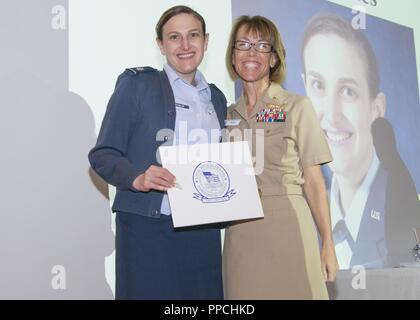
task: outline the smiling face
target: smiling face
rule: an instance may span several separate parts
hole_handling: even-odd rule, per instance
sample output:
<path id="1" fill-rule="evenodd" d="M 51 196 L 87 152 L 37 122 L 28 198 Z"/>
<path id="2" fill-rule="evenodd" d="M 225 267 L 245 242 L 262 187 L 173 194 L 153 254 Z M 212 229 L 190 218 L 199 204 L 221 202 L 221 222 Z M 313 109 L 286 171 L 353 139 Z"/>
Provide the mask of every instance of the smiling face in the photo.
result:
<path id="1" fill-rule="evenodd" d="M 253 46 L 247 51 L 242 51 L 235 49 L 233 52 L 232 61 L 235 67 L 235 71 L 242 80 L 248 82 L 268 82 L 270 74 L 270 63 L 273 67 L 275 63 L 275 57 L 273 53 L 267 53 L 257 52 Z M 261 41 L 270 42 L 270 39 L 265 39 L 251 32 L 247 32 L 245 24 L 237 32 L 235 40 L 240 40 L 247 41 L 254 43 Z"/>
<path id="2" fill-rule="evenodd" d="M 367 80 L 366 68 L 361 51 L 337 35 L 316 35 L 309 40 L 304 50 L 305 72 L 305 85 L 307 93 L 314 105 L 331 150 L 334 160 L 328 165 L 335 173 L 351 175 L 364 176 L 370 165 L 373 153 L 373 145 L 371 131 L 371 124 L 379 116 L 383 116 L 384 109 L 379 106 L 377 97 L 371 98 Z"/>
<path id="3" fill-rule="evenodd" d="M 168 64 L 185 80 L 190 83 L 194 80 L 195 73 L 203 58 L 204 53 L 207 49 L 208 38 L 208 34 L 204 35 L 202 29 L 201 22 L 192 15 L 183 13 L 175 16 L 168 20 L 164 26 L 162 40 L 157 39 L 157 42 L 162 54 L 166 56 Z"/>

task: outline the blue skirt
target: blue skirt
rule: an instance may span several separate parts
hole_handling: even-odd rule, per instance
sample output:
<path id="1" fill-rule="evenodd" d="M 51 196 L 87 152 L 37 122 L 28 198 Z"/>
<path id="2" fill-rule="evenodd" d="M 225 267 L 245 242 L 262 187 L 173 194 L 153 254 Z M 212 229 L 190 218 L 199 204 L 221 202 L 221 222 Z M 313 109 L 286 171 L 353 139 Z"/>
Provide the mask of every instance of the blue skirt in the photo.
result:
<path id="1" fill-rule="evenodd" d="M 151 218 L 134 214 L 118 212 L 116 216 L 116 299 L 171 300 L 193 300 L 197 299 L 218 300 L 223 299 L 221 256 L 221 247 L 220 230 L 216 228 L 183 228 L 178 230 L 173 228 L 172 217 L 163 215 L 158 219 Z"/>

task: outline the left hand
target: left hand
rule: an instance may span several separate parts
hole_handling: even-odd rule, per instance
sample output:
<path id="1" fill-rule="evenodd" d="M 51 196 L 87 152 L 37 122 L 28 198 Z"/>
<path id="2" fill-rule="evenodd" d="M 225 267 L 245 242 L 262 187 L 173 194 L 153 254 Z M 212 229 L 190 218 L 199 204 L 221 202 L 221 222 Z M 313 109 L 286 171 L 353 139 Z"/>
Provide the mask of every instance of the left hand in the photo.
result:
<path id="1" fill-rule="evenodd" d="M 324 278 L 324 281 L 329 282 L 334 282 L 336 278 L 336 274 L 339 269 L 339 267 L 335 252 L 334 245 L 332 241 L 327 241 L 323 243 L 321 254 L 321 267 Z"/>

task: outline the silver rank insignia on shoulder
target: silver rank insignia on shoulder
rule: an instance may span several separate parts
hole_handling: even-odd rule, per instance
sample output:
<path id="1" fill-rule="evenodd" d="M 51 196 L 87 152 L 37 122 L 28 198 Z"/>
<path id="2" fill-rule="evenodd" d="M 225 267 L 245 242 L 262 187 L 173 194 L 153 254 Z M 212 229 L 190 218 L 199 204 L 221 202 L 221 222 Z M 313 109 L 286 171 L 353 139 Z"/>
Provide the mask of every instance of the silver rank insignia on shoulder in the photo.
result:
<path id="1" fill-rule="evenodd" d="M 136 68 L 127 68 L 126 70 L 131 72 L 132 74 L 136 75 L 138 72 L 143 70 L 143 68 L 138 67 Z M 139 70 L 140 69 L 142 70 Z"/>
<path id="2" fill-rule="evenodd" d="M 156 69 L 149 67 L 134 67 L 132 68 L 127 68 L 126 71 L 131 74 L 134 75 L 136 75 L 143 72 L 148 72 L 155 71 Z"/>

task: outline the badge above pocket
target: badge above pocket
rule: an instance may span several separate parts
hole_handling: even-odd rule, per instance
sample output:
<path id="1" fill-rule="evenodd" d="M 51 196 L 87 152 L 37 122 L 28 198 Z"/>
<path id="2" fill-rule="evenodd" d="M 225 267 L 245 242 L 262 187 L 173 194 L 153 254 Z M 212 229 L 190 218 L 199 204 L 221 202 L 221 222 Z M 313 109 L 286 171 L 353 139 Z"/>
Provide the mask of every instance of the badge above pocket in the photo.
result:
<path id="1" fill-rule="evenodd" d="M 225 120 L 225 126 L 238 126 L 241 120 L 242 119 L 228 119 L 230 120 Z"/>
<path id="2" fill-rule="evenodd" d="M 190 106 L 185 104 L 177 103 L 175 104 L 176 108 L 184 109 L 185 110 L 189 110 L 190 108 Z"/>

